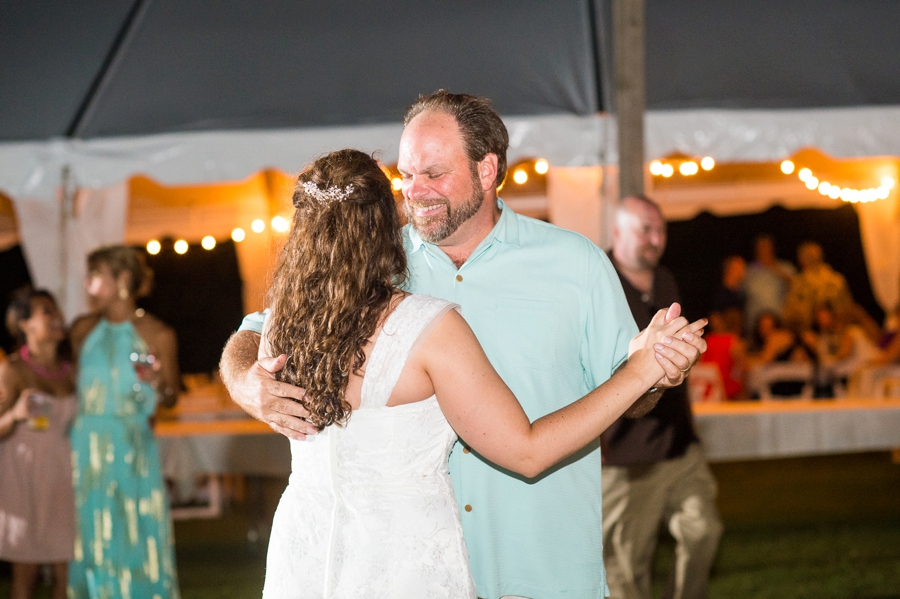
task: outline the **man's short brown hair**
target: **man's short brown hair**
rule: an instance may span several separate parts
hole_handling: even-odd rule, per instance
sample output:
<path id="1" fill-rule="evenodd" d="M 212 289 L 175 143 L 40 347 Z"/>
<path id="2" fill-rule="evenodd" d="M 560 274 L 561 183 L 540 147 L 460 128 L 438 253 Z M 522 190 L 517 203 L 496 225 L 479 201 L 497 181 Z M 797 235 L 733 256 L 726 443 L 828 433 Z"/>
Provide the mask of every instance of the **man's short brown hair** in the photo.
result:
<path id="1" fill-rule="evenodd" d="M 504 180 L 507 170 L 507 152 L 509 145 L 509 137 L 508 132 L 499 114 L 494 110 L 489 99 L 466 94 L 452 94 L 442 89 L 428 95 L 421 95 L 407 110 L 403 120 L 404 126 L 408 125 L 418 114 L 432 110 L 446 113 L 454 117 L 461 131 L 467 156 L 473 164 L 480 161 L 489 153 L 496 154 L 498 161 L 498 166 L 495 186 L 499 187 Z"/>

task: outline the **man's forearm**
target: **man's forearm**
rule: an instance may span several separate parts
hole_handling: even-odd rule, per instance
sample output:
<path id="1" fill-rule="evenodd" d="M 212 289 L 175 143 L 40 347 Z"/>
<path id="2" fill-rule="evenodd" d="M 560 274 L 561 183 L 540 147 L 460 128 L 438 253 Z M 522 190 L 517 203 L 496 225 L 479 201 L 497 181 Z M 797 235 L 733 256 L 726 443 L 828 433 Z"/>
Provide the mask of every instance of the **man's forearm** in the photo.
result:
<path id="1" fill-rule="evenodd" d="M 260 341 L 260 334 L 247 330 L 234 333 L 225 345 L 219 366 L 220 376 L 231 396 L 236 397 L 234 392 L 238 381 L 242 379 L 257 360 Z"/>

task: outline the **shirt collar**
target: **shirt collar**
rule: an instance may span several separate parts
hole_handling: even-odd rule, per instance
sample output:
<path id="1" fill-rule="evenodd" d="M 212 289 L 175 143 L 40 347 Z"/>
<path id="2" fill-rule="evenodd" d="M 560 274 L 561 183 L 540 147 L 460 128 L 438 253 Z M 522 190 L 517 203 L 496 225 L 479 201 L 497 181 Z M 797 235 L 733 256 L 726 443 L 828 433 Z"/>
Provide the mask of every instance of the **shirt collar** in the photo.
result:
<path id="1" fill-rule="evenodd" d="M 497 204 L 501 211 L 500 218 L 491 231 L 475 250 L 472 255 L 496 241 L 515 247 L 519 247 L 519 233 L 518 220 L 514 212 L 498 197 Z M 424 241 L 413 226 L 407 225 L 413 253 L 425 246 L 435 250 L 440 250 L 439 246 Z"/>

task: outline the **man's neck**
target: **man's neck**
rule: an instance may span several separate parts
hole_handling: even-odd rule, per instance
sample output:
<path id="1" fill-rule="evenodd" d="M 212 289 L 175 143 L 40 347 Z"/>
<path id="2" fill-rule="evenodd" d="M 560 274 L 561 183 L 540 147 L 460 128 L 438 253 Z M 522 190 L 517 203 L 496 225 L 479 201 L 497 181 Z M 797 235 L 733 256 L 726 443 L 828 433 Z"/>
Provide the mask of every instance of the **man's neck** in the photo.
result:
<path id="1" fill-rule="evenodd" d="M 623 264 L 619 261 L 615 260 L 617 269 L 633 287 L 644 293 L 648 293 L 652 291 L 653 287 L 655 272 L 653 269 L 648 269 L 641 267 L 635 268 L 631 268 Z"/>

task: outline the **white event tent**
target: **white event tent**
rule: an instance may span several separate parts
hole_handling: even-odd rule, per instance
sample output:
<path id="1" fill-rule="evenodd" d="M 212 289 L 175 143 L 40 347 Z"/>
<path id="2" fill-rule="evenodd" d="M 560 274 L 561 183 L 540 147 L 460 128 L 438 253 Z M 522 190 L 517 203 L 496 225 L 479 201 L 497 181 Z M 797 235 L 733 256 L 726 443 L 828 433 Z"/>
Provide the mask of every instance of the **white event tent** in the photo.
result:
<path id="1" fill-rule="evenodd" d="M 0 40 L 15 51 L 0 53 L 0 191 L 14 201 L 18 231 L 0 230 L 0 244 L 22 243 L 34 281 L 59 293 L 68 317 L 81 311 L 84 254 L 102 243 L 139 242 L 169 232 L 194 242 L 207 233 L 223 239 L 241 219 L 272 213 L 274 190 L 262 180 L 230 205 L 182 207 L 146 206 L 136 215 L 127 181 L 140 174 L 168 186 L 248 181 L 267 168 L 293 173 L 321 153 L 347 146 L 380 153 L 385 164 L 395 163 L 403 110 L 418 94 L 442 88 L 492 97 L 511 133 L 510 163 L 539 156 L 548 160 L 547 209 L 552 222 L 580 231 L 602 245 L 605 240 L 604 203 L 614 192 L 608 181 L 616 163 L 614 110 L 610 100 L 609 3 L 603 0 L 567 0 L 559 2 L 428 3 L 393 0 L 370 7 L 352 2 L 176 4 L 157 0 L 93 1 L 71 5 L 39 0 L 24 6 L 0 8 Z M 900 48 L 889 26 L 900 18 L 900 5 L 871 1 L 702 3 L 647 0 L 648 113 L 646 119 L 646 158 L 712 156 L 716 162 L 779 162 L 809 147 L 836 158 L 888 158 L 845 185 L 866 188 L 889 176 L 897 182 L 900 151 Z M 651 189 L 669 218 L 687 218 L 703 210 L 724 214 L 760 211 L 776 202 L 788 207 L 831 207 L 841 202 L 807 189 L 793 177 L 780 182 L 736 182 L 681 191 Z M 900 202 L 895 188 L 886 199 L 856 205 L 873 293 L 886 310 L 900 301 Z M 238 251 L 244 275 L 268 265 L 265 248 L 247 243 Z M 251 289 L 247 307 L 256 307 L 260 289 Z M 852 45 L 835 41 L 834 32 L 853 38 Z"/>

